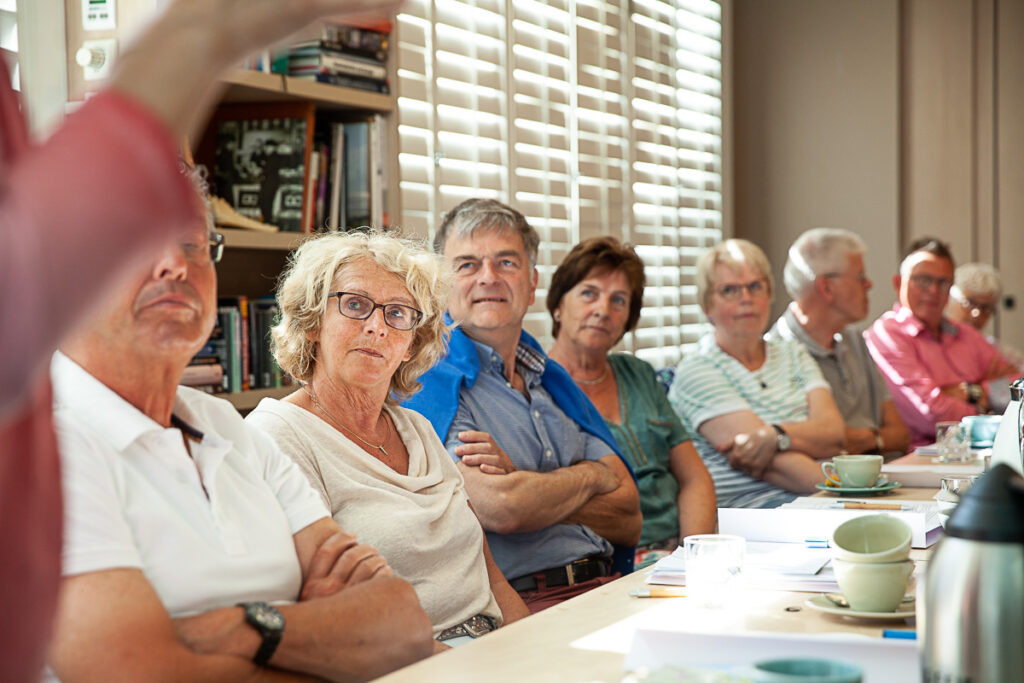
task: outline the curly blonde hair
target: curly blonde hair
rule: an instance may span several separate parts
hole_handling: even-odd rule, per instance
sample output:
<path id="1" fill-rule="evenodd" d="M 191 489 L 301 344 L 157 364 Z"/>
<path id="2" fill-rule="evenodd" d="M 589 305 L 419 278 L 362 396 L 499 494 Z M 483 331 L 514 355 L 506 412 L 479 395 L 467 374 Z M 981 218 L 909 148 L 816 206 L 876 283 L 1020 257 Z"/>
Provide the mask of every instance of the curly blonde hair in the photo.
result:
<path id="1" fill-rule="evenodd" d="M 399 366 L 391 380 L 387 404 L 396 405 L 420 389 L 418 378 L 438 361 L 446 350 L 449 328 L 443 321 L 451 279 L 449 270 L 424 242 L 379 230 L 365 232 L 329 233 L 305 241 L 292 255 L 278 285 L 277 299 L 281 312 L 280 322 L 271 329 L 272 350 L 282 369 L 301 381 L 308 382 L 312 377 L 317 362 L 318 344 L 308 338 L 320 332 L 322 316 L 326 313 L 333 282 L 348 265 L 366 259 L 401 278 L 423 316 L 414 330 L 410 359 Z"/>

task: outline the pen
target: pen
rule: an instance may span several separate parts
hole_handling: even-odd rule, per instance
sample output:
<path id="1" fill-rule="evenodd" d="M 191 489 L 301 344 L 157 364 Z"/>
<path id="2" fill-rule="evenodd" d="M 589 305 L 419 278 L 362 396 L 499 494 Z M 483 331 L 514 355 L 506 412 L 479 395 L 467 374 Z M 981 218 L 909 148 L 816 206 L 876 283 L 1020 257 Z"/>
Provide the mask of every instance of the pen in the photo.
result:
<path id="1" fill-rule="evenodd" d="M 917 639 L 916 631 L 885 629 L 882 635 L 883 638 L 913 640 Z"/>
<path id="2" fill-rule="evenodd" d="M 829 509 L 852 509 L 875 510 L 910 510 L 912 506 L 895 503 L 870 503 L 847 502 L 843 503 L 836 503 L 829 506 Z"/>
<path id="3" fill-rule="evenodd" d="M 686 597 L 686 594 L 679 589 L 654 587 L 647 589 L 639 589 L 631 590 L 629 594 L 631 597 L 642 598 L 661 598 Z"/>
<path id="4" fill-rule="evenodd" d="M 804 539 L 805 547 L 812 549 L 818 549 L 829 548 L 830 544 L 828 539 Z"/>

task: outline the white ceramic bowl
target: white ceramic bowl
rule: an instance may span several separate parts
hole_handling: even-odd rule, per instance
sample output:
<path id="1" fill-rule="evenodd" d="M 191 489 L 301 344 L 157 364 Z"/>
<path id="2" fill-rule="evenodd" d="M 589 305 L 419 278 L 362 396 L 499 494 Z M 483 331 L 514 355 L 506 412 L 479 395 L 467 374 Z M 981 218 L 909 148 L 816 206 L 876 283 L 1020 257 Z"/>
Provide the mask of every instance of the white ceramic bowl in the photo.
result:
<path id="1" fill-rule="evenodd" d="M 844 561 L 862 563 L 885 563 L 902 561 L 908 557 L 912 538 L 912 530 L 904 521 L 887 514 L 874 514 L 855 517 L 839 525 L 833 532 L 830 542 L 832 558 Z"/>

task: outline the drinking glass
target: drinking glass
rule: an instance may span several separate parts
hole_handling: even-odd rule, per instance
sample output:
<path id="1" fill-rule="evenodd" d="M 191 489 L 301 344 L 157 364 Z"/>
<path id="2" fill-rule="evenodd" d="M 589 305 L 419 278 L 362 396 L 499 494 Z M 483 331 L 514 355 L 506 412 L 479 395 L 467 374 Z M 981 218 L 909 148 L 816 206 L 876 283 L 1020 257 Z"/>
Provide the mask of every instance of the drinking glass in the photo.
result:
<path id="1" fill-rule="evenodd" d="M 960 422 L 937 422 L 936 427 L 936 440 L 939 462 L 965 462 L 974 458 L 970 448 L 970 438 L 967 431 Z"/>
<path id="2" fill-rule="evenodd" d="M 742 568 L 745 546 L 745 539 L 739 536 L 718 534 L 704 534 L 685 537 L 684 542 L 684 550 L 686 561 L 686 587 L 688 596 L 705 607 L 719 607 L 738 594 L 742 584 Z"/>

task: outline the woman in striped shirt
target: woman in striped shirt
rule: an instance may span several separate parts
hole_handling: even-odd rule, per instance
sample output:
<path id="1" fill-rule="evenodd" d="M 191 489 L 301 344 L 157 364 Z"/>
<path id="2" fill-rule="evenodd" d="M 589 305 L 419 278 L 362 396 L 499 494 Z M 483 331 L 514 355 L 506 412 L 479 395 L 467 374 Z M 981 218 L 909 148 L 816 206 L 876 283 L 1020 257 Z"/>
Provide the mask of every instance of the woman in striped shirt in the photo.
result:
<path id="1" fill-rule="evenodd" d="M 845 426 L 827 384 L 813 359 L 799 343 L 765 341 L 763 335 L 769 324 L 773 282 L 770 266 L 764 252 L 748 240 L 730 239 L 708 250 L 697 260 L 697 297 L 713 329 L 698 342 L 697 350 L 678 364 L 669 398 L 713 477 L 719 507 L 775 507 L 791 500 L 798 494 L 811 493 L 823 479 L 817 460 L 830 458 L 841 450 Z"/>

